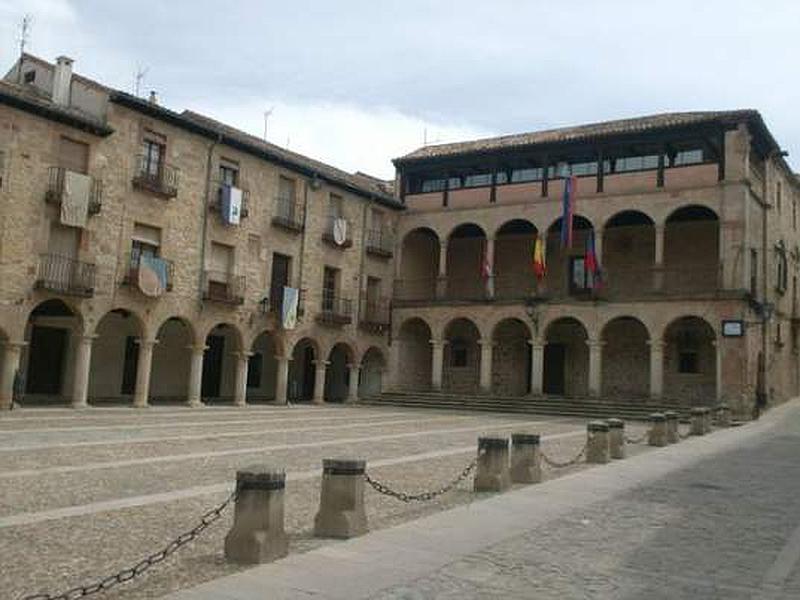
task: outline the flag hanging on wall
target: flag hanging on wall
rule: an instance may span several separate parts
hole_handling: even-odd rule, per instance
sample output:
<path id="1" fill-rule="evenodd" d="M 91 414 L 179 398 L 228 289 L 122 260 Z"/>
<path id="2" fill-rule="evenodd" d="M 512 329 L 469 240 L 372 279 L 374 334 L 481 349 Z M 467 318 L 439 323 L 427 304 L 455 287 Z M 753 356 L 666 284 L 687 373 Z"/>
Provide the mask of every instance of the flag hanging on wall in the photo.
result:
<path id="1" fill-rule="evenodd" d="M 585 242 L 585 247 L 584 264 L 589 277 L 589 286 L 596 289 L 603 287 L 603 281 L 602 272 L 597 258 L 595 246 L 595 234 L 593 229 L 589 229 Z"/>
<path id="2" fill-rule="evenodd" d="M 574 211 L 575 195 L 577 187 L 577 178 L 573 176 L 566 176 L 564 180 L 562 207 L 561 240 L 562 248 L 571 248 L 573 240 L 573 227 Z"/>
<path id="3" fill-rule="evenodd" d="M 492 265 L 489 258 L 488 247 L 485 247 L 483 255 L 481 269 L 481 274 L 484 279 L 486 292 L 489 297 L 494 296 L 494 285 Z"/>
<path id="4" fill-rule="evenodd" d="M 544 246 L 541 236 L 538 236 L 534 242 L 533 255 L 533 268 L 536 279 L 540 281 L 546 276 L 546 264 Z"/>

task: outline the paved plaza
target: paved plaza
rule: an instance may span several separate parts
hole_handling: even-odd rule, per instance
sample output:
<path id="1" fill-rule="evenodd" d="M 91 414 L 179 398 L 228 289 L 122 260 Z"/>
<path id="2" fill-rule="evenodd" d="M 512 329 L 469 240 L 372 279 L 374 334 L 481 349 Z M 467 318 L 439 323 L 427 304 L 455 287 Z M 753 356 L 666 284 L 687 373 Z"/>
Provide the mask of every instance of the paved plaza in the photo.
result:
<path id="1" fill-rule="evenodd" d="M 537 432 L 544 436 L 542 447 L 560 461 L 575 455 L 585 441 L 585 420 L 445 411 L 303 405 L 288 407 L 125 408 L 17 410 L 0 414 L 0 551 L 4 559 L 0 577 L 1 597 L 14 599 L 33 592 L 54 592 L 102 578 L 165 546 L 176 534 L 192 527 L 203 512 L 223 500 L 232 488 L 236 469 L 255 463 L 271 463 L 287 470 L 286 523 L 292 553 L 305 552 L 333 542 L 313 538 L 311 530 L 319 499 L 320 462 L 324 457 L 362 457 L 369 460 L 369 472 L 395 486 L 412 491 L 436 488 L 453 477 L 474 457 L 477 436 L 488 433 Z M 242 570 L 223 561 L 223 540 L 233 516 L 230 511 L 199 539 L 144 575 L 102 597 L 116 599 L 153 598 Z M 366 501 L 371 528 L 376 531 L 488 497 L 471 493 L 469 480 L 441 499 L 427 504 L 403 504 L 368 490 Z M 557 475 L 587 468 L 583 465 L 559 471 Z"/>

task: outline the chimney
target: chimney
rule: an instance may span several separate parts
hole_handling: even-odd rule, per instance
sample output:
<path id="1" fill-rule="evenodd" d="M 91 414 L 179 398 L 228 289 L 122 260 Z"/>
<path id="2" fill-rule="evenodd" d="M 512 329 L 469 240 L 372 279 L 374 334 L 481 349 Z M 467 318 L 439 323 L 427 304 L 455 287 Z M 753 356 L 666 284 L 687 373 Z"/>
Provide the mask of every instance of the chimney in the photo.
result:
<path id="1" fill-rule="evenodd" d="M 62 106 L 69 106 L 70 102 L 70 97 L 73 60 L 65 56 L 59 56 L 56 60 L 53 83 L 52 101 L 55 103 Z"/>
<path id="2" fill-rule="evenodd" d="M 151 104 L 158 105 L 158 99 L 156 91 L 152 90 L 151 89 L 149 96 L 149 101 Z"/>

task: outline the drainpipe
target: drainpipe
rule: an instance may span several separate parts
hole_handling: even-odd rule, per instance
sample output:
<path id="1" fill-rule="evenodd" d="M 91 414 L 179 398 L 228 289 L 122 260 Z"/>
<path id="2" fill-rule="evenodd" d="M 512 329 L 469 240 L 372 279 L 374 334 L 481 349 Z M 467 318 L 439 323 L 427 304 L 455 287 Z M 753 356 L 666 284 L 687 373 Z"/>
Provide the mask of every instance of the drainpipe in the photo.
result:
<path id="1" fill-rule="evenodd" d="M 367 221 L 367 215 L 370 204 L 370 200 L 365 200 L 362 216 L 361 230 L 362 234 L 360 258 L 358 277 L 357 296 L 355 300 L 355 318 L 357 323 L 361 315 L 362 291 L 363 293 L 364 280 L 366 245 L 368 233 L 366 229 Z"/>
<path id="2" fill-rule="evenodd" d="M 214 149 L 222 142 L 222 134 L 217 134 L 217 138 L 208 146 L 204 199 L 202 210 L 202 227 L 198 284 L 198 308 L 200 312 L 204 309 L 203 293 L 205 274 L 205 263 L 210 199 L 213 155 Z"/>

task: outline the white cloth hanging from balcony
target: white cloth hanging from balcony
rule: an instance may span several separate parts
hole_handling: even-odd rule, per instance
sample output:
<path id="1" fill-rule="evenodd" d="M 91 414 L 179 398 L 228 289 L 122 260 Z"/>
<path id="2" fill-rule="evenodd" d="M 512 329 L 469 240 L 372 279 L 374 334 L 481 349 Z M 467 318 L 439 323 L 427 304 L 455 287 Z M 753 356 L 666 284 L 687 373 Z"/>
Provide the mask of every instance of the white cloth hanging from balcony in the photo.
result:
<path id="1" fill-rule="evenodd" d="M 292 330 L 296 327 L 297 321 L 297 315 L 299 299 L 299 291 L 297 288 L 287 287 L 283 287 L 283 296 L 281 322 L 284 330 Z"/>
<path id="2" fill-rule="evenodd" d="M 224 223 L 230 225 L 240 225 L 242 202 L 242 190 L 233 186 L 223 185 L 221 188 L 221 212 Z"/>
<path id="3" fill-rule="evenodd" d="M 344 245 L 347 240 L 347 227 L 348 225 L 346 219 L 338 217 L 333 220 L 333 237 L 336 244 L 340 246 Z"/>
<path id="4" fill-rule="evenodd" d="M 89 202 L 91 186 L 91 180 L 89 176 L 71 171 L 65 169 L 64 176 L 64 184 L 61 205 L 60 220 L 63 225 L 82 228 L 86 227 L 88 216 Z"/>

